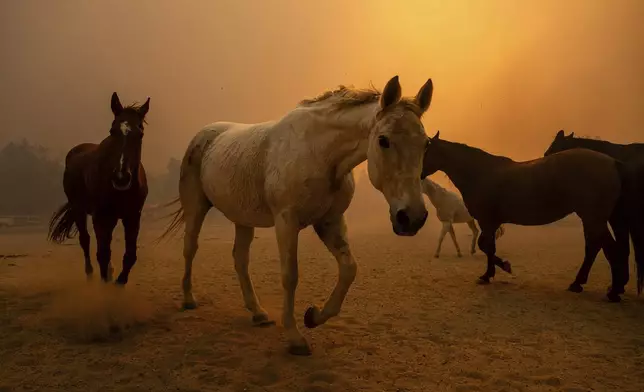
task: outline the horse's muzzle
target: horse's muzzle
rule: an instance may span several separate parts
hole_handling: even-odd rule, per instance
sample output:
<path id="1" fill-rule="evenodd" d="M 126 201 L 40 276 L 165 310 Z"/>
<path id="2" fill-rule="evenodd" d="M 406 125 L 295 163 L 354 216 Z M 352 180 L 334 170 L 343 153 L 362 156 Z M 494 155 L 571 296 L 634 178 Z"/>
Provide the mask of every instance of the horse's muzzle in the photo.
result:
<path id="1" fill-rule="evenodd" d="M 394 233 L 399 236 L 413 236 L 417 234 L 419 230 L 423 227 L 426 221 L 429 213 L 425 210 L 419 217 L 415 219 L 411 219 L 409 215 L 406 210 L 399 210 L 395 215 L 392 220 L 392 225 Z"/>
<path id="2" fill-rule="evenodd" d="M 112 178 L 112 185 L 116 190 L 120 191 L 124 191 L 130 189 L 132 181 L 132 175 L 130 170 L 123 171 L 125 172 L 119 171 L 114 171 Z"/>

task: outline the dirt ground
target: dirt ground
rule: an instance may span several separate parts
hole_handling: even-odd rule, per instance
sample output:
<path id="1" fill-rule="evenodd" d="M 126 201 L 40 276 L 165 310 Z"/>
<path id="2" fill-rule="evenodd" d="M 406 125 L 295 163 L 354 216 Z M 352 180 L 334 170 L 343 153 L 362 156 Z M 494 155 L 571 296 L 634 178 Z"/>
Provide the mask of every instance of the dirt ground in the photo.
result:
<path id="1" fill-rule="evenodd" d="M 493 285 L 481 286 L 474 283 L 486 266 L 482 254 L 457 258 L 449 237 L 445 239 L 441 259 L 433 259 L 439 228 L 432 209 L 429 222 L 415 238 L 396 238 L 387 222 L 386 209 L 376 209 L 367 219 L 350 213 L 349 235 L 360 270 L 339 317 L 314 330 L 304 330 L 314 349 L 313 357 L 289 357 L 280 327 L 254 328 L 243 304 L 231 256 L 233 228 L 228 222 L 210 222 L 204 230 L 194 272 L 194 291 L 200 308 L 182 312 L 180 281 L 183 271 L 180 239 L 153 246 L 152 239 L 159 234 L 158 223 L 144 222 L 138 262 L 125 289 L 85 281 L 81 250 L 75 240 L 66 245 L 47 245 L 43 232 L 3 232 L 0 236 L 0 254 L 19 256 L 0 260 L 0 391 L 459 391 L 644 391 L 644 300 L 637 297 L 631 280 L 622 304 L 609 304 L 603 296 L 610 279 L 604 255 L 598 258 L 585 292 L 577 295 L 565 290 L 576 274 L 583 254 L 582 234 L 576 217 L 552 225 L 532 228 L 509 226 L 497 246 L 499 254 L 513 262 L 514 277 L 499 271 Z M 309 228 L 300 238 L 300 278 L 295 308 L 299 323 L 309 303 L 321 304 L 331 290 L 337 277 L 336 263 Z M 276 246 L 272 230 L 257 230 L 251 253 L 251 271 L 261 303 L 279 323 L 282 296 Z M 118 228 L 112 255 L 118 274 L 123 250 L 122 229 Z M 466 251 L 471 238 L 466 225 L 455 226 L 462 250 Z"/>

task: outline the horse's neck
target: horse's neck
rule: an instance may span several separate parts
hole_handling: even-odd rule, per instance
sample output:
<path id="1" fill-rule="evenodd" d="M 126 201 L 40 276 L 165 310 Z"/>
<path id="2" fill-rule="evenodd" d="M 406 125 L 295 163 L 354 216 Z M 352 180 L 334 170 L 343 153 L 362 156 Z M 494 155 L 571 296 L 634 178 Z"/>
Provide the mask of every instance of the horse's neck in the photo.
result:
<path id="1" fill-rule="evenodd" d="M 620 159 L 623 154 L 627 148 L 627 145 L 617 144 L 599 140 L 587 139 L 579 138 L 581 139 L 575 139 L 578 147 L 592 150 L 603 153 L 610 156 L 614 158 Z"/>
<path id="2" fill-rule="evenodd" d="M 314 124 L 310 127 L 302 127 L 308 130 L 307 138 L 311 139 L 311 144 L 316 146 L 315 150 L 324 155 L 325 159 L 335 168 L 336 178 L 342 178 L 358 165 L 367 159 L 367 154 L 369 135 L 374 124 L 378 103 L 375 102 L 333 112 L 329 112 L 329 108 L 323 106 L 306 108 L 313 115 L 304 117 Z"/>
<path id="3" fill-rule="evenodd" d="M 428 178 L 425 178 L 423 182 L 424 182 L 423 186 L 425 193 L 434 205 L 438 196 L 447 192 L 447 190 Z"/>
<path id="4" fill-rule="evenodd" d="M 589 139 L 575 139 L 579 147 L 582 147 L 603 153 L 617 159 L 628 161 L 641 155 L 644 155 L 644 143 L 621 144 L 613 143 L 605 141 Z"/>
<path id="5" fill-rule="evenodd" d="M 448 142 L 444 142 L 447 148 L 445 154 L 449 159 L 441 170 L 445 172 L 464 197 L 471 192 L 473 192 L 478 185 L 479 181 L 486 179 L 490 171 L 505 165 L 511 164 L 513 161 L 507 157 L 492 155 L 482 150 L 470 147 L 466 145 Z"/>

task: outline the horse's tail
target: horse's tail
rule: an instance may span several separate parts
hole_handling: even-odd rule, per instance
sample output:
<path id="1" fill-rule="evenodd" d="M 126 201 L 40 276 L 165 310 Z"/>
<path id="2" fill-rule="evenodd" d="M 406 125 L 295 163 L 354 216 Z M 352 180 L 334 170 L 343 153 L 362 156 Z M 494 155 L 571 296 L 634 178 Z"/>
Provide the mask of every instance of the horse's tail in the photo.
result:
<path id="1" fill-rule="evenodd" d="M 48 240 L 60 244 L 66 240 L 74 237 L 78 231 L 75 223 L 74 214 L 71 206 L 68 201 L 55 212 L 50 220 L 48 235 Z"/>
<path id="2" fill-rule="evenodd" d="M 166 238 L 174 236 L 180 229 L 185 219 L 183 207 L 180 203 L 180 197 L 178 197 L 163 205 L 163 207 L 169 207 L 176 204 L 180 204 L 179 205 L 178 209 L 171 213 L 163 217 L 164 218 L 172 217 L 170 222 L 164 231 L 153 243 L 157 243 Z"/>
<path id="3" fill-rule="evenodd" d="M 500 225 L 498 229 L 496 230 L 495 235 L 495 239 L 497 240 L 504 235 L 505 231 L 505 229 L 503 225 Z"/>
<path id="4" fill-rule="evenodd" d="M 181 165 L 179 184 L 179 197 L 164 205 L 165 208 L 179 203 L 179 207 L 172 213 L 164 218 L 171 217 L 173 218 L 162 235 L 155 240 L 156 243 L 166 237 L 176 234 L 185 222 L 185 212 L 181 200 L 192 208 L 193 203 L 203 202 L 208 203 L 207 199 L 200 187 L 201 169 L 204 153 L 216 137 L 223 132 L 223 130 L 206 127 L 196 134 L 192 139 L 184 154 Z M 197 196 L 195 200 L 192 196 Z"/>
<path id="5" fill-rule="evenodd" d="M 631 166 L 619 160 L 615 160 L 615 164 L 621 180 L 621 193 L 618 201 L 627 221 L 630 235 L 633 243 L 635 263 L 636 261 L 637 292 L 639 296 L 644 288 L 644 170 L 644 166 L 639 166 L 635 164 Z"/>

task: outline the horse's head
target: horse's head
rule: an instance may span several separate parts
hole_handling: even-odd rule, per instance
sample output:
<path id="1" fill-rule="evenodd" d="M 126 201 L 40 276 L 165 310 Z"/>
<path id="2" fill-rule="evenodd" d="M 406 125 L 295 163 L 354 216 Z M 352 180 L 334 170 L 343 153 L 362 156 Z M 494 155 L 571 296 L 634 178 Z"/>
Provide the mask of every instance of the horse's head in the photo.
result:
<path id="1" fill-rule="evenodd" d="M 430 175 L 431 175 L 442 169 L 441 163 L 442 164 L 446 158 L 441 148 L 440 131 L 437 131 L 434 137 L 427 137 L 427 146 L 424 154 L 422 171 L 421 174 L 421 179 L 423 179 Z"/>
<path id="2" fill-rule="evenodd" d="M 121 191 L 130 189 L 132 182 L 137 178 L 141 158 L 142 142 L 145 121 L 145 117 L 149 109 L 150 98 L 140 107 L 134 105 L 123 107 L 116 92 L 114 92 L 111 99 L 111 109 L 114 115 L 114 119 L 110 131 L 107 156 L 107 161 L 110 169 L 111 183 L 114 189 Z"/>
<path id="3" fill-rule="evenodd" d="M 396 75 L 387 84 L 380 98 L 380 108 L 376 116 L 375 125 L 370 135 L 367 157 L 369 179 L 374 187 L 383 193 L 390 207 L 390 217 L 394 232 L 398 235 L 413 236 L 422 228 L 427 218 L 428 213 L 422 196 L 420 176 L 424 151 L 427 144 L 427 139 L 421 120 L 422 114 L 429 108 L 434 87 L 430 78 L 414 98 L 402 98 L 401 87 Z"/>
<path id="4" fill-rule="evenodd" d="M 575 147 L 574 144 L 574 132 L 566 136 L 563 130 L 560 130 L 555 137 L 553 141 L 549 147 L 544 154 L 544 157 L 558 152 L 570 149 Z"/>

